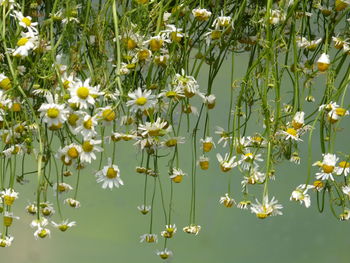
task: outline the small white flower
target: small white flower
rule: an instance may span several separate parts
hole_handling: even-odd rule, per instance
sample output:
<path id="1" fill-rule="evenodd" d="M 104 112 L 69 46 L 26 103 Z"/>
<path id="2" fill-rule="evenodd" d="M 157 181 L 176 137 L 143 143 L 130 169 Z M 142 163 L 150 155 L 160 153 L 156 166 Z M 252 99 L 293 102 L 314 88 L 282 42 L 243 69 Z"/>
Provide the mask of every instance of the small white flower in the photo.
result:
<path id="1" fill-rule="evenodd" d="M 129 92 L 128 95 L 131 99 L 125 104 L 130 107 L 132 107 L 130 109 L 131 111 L 136 112 L 139 110 L 144 111 L 154 107 L 156 103 L 155 96 L 151 94 L 151 90 L 147 90 L 143 91 L 140 87 L 138 89 L 133 92 Z"/>
<path id="2" fill-rule="evenodd" d="M 108 188 L 113 189 L 113 187 L 115 187 L 119 188 L 120 185 L 123 185 L 123 182 L 120 178 L 120 171 L 118 166 L 117 165 L 113 165 L 112 162 L 111 158 L 108 158 L 108 162 L 107 166 L 104 166 L 102 170 L 98 171 L 95 175 L 97 178 L 97 183 L 102 183 L 102 188 L 104 189 Z"/>
<path id="3" fill-rule="evenodd" d="M 81 80 L 77 79 L 72 85 L 69 89 L 71 98 L 67 101 L 70 103 L 76 104 L 78 105 L 80 109 L 87 109 L 91 106 L 94 106 L 95 102 L 95 98 L 103 94 L 104 93 L 99 91 L 100 87 L 99 85 L 95 86 L 90 86 L 90 77 L 83 82 Z"/>

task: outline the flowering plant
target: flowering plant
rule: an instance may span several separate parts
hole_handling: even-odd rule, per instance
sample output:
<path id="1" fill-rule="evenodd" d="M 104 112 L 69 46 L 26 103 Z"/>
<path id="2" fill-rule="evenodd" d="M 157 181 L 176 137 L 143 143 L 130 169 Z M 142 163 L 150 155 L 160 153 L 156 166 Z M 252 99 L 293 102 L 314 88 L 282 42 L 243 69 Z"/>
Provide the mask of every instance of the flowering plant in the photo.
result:
<path id="1" fill-rule="evenodd" d="M 341 122 L 349 115 L 346 93 L 350 79 L 349 56 L 350 52 L 349 31 L 349 18 L 350 2 L 346 0 L 326 1 L 316 0 L 312 1 L 192 0 L 157 1 L 145 0 L 124 0 L 28 1 L 0 0 L 0 130 L 2 141 L 0 160 L 0 208 L 5 228 L 0 237 L 0 246 L 6 247 L 12 244 L 11 227 L 14 216 L 11 211 L 19 194 L 16 190 L 18 184 L 25 184 L 30 173 L 25 166 L 25 159 L 36 160 L 37 188 L 33 201 L 24 209 L 36 218 L 31 222 L 36 239 L 50 236 L 49 224 L 63 232 L 76 224 L 64 218 L 60 207 L 63 203 L 73 208 L 81 207 L 77 197 L 81 171 L 97 160 L 96 180 L 102 187 L 111 189 L 123 186 L 123 165 L 118 163 L 116 145 L 124 141 L 134 144 L 141 159 L 134 172 L 144 176 L 143 202 L 138 208 L 143 215 L 151 215 L 149 232 L 141 236 L 141 242 L 156 243 L 159 237 L 153 231 L 153 208 L 156 198 L 161 197 L 165 220 L 164 230 L 160 234 L 164 242 L 164 249 L 157 252 L 161 259 L 169 259 L 174 254 L 166 246 L 175 235 L 178 229 L 172 220 L 173 204 L 173 193 L 179 183 L 191 183 L 189 225 L 182 228 L 184 232 L 196 235 L 202 230 L 196 218 L 198 171 L 206 172 L 211 164 L 210 153 L 216 150 L 219 172 L 228 177 L 228 190 L 218 201 L 224 206 L 248 209 L 260 219 L 282 214 L 282 206 L 268 191 L 269 184 L 279 179 L 278 164 L 286 159 L 296 165 L 302 161 L 300 143 L 308 143 L 306 179 L 292 191 L 290 199 L 311 207 L 311 193 L 317 196 L 317 206 L 321 213 L 328 197 L 333 216 L 341 220 L 350 220 L 350 184 L 348 176 L 350 169 L 350 155 L 335 149 L 336 135 L 345 132 L 340 129 Z M 226 113 L 227 124 L 226 128 L 218 127 L 212 112 L 217 104 L 228 105 Z M 183 171 L 180 155 L 185 142 L 189 142 L 192 154 L 191 171 Z M 216 87 L 214 81 L 223 65 L 230 65 L 229 87 Z M 231 183 L 234 170 L 240 173 L 242 194 L 234 199 Z M 244 76 L 236 76 L 236 58 L 247 60 Z M 314 132 L 319 134 L 320 151 L 314 161 L 312 145 Z M 199 85 L 198 76 L 204 70 L 207 77 L 207 85 Z M 56 223 L 51 219 L 57 209 L 61 223 Z M 261 128 L 250 132 L 253 121 Z M 161 173 L 165 159 L 168 175 Z M 54 198 L 47 194 L 50 188 L 54 191 Z M 216 95 L 226 94 L 221 102 Z M 170 197 L 167 205 L 164 200 L 165 195 Z M 313 166 L 319 169 L 313 176 Z"/>

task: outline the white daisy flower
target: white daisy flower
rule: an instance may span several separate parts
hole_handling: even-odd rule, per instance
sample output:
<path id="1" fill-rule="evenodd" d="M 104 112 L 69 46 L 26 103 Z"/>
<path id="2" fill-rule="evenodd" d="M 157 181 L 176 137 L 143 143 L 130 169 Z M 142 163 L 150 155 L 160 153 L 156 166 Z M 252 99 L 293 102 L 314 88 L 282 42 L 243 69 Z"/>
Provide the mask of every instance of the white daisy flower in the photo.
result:
<path id="1" fill-rule="evenodd" d="M 192 10 L 192 13 L 195 18 L 200 21 L 207 21 L 210 17 L 212 14 L 211 12 L 206 9 L 202 8 L 197 8 Z"/>
<path id="2" fill-rule="evenodd" d="M 145 234 L 141 236 L 140 237 L 140 242 L 155 243 L 159 242 L 158 241 L 157 235 L 155 234 Z"/>
<path id="3" fill-rule="evenodd" d="M 320 172 L 316 173 L 316 178 L 322 180 L 326 180 L 330 179 L 330 180 L 334 181 L 333 175 L 332 175 L 335 170 L 336 162 L 337 162 L 339 158 L 334 154 L 326 153 L 328 154 L 323 154 L 323 161 L 321 162 L 319 161 L 313 164 L 313 166 L 319 166 L 320 168 Z"/>
<path id="4" fill-rule="evenodd" d="M 310 207 L 311 203 L 310 195 L 306 192 L 310 189 L 316 188 L 312 185 L 308 185 L 302 184 L 303 185 L 299 185 L 292 193 L 290 199 L 291 200 L 300 202 L 300 204 L 304 204 L 306 208 Z"/>
<path id="5" fill-rule="evenodd" d="M 183 228 L 183 231 L 189 234 L 191 234 L 198 235 L 201 229 L 201 226 L 200 225 L 196 225 L 192 224 Z"/>
<path id="6" fill-rule="evenodd" d="M 137 207 L 137 209 L 144 215 L 145 215 L 151 210 L 151 206 L 147 206 L 143 204 Z"/>
<path id="7" fill-rule="evenodd" d="M 7 247 L 11 246 L 12 242 L 14 239 L 14 237 L 6 235 L 4 235 L 0 233 L 0 247 Z"/>
<path id="8" fill-rule="evenodd" d="M 156 103 L 155 96 L 151 94 L 151 90 L 147 90 L 143 91 L 140 87 L 138 89 L 132 92 L 129 92 L 128 95 L 131 99 L 125 104 L 130 107 L 132 107 L 129 109 L 133 112 L 137 112 L 139 110 L 144 111 L 154 107 Z"/>
<path id="9" fill-rule="evenodd" d="M 170 178 L 174 183 L 178 183 L 182 182 L 184 176 L 188 175 L 181 170 L 182 169 L 177 168 L 173 168 L 171 173 Z"/>
<path id="10" fill-rule="evenodd" d="M 49 221 L 45 218 L 39 218 L 41 219 L 36 219 L 32 220 L 31 225 L 30 223 L 31 228 L 36 228 L 34 227 L 41 228 L 42 228 L 48 225 Z"/>
<path id="11" fill-rule="evenodd" d="M 76 222 L 75 221 L 69 222 L 67 218 L 66 220 L 65 220 L 60 223 L 56 223 L 53 221 L 51 222 L 53 226 L 63 232 L 64 232 L 70 228 L 76 225 Z"/>
<path id="12" fill-rule="evenodd" d="M 342 175 L 343 173 L 345 177 L 346 176 L 349 174 L 350 170 L 350 162 L 346 161 L 341 161 L 335 169 L 337 170 L 335 171 L 337 175 Z"/>
<path id="13" fill-rule="evenodd" d="M 49 127 L 53 125 L 58 126 L 66 121 L 67 119 L 68 110 L 65 109 L 65 105 L 63 104 L 58 104 L 58 97 L 57 93 L 54 97 L 51 93 L 46 96 L 46 99 L 47 103 L 43 103 L 38 110 L 40 113 L 40 115 L 44 122 L 47 123 Z"/>
<path id="14" fill-rule="evenodd" d="M 21 37 L 17 42 L 17 47 L 12 53 L 13 56 L 25 57 L 28 56 L 30 50 L 35 50 L 38 44 L 38 37 L 36 33 L 32 30 L 29 28 L 28 27 L 28 32 L 21 32 Z"/>
<path id="15" fill-rule="evenodd" d="M 78 123 L 79 123 L 77 127 L 75 129 L 75 133 L 80 133 L 83 137 L 86 141 L 87 140 L 96 136 L 97 135 L 97 131 L 95 129 L 98 123 L 97 118 L 98 120 L 98 116 L 97 115 L 93 116 L 90 116 L 90 115 L 86 113 L 82 116 L 84 117 L 79 118 Z"/>
<path id="16" fill-rule="evenodd" d="M 219 203 L 224 205 L 225 207 L 229 208 L 236 204 L 235 200 L 234 199 L 230 197 L 228 193 L 226 193 L 225 196 L 221 197 L 220 198 Z"/>
<path id="17" fill-rule="evenodd" d="M 103 167 L 102 171 L 98 171 L 95 175 L 97 178 L 97 183 L 102 183 L 102 188 L 104 189 L 108 188 L 113 189 L 113 187 L 115 187 L 119 188 L 119 185 L 123 185 L 124 184 L 122 180 L 120 178 L 120 171 L 118 166 L 117 165 L 113 165 L 112 162 L 111 158 L 108 158 L 108 165 Z"/>
<path id="18" fill-rule="evenodd" d="M 53 186 L 53 189 L 55 194 L 58 193 L 59 195 L 65 193 L 69 192 L 69 191 L 73 190 L 73 186 L 72 188 L 69 184 L 65 183 L 61 182 L 63 183 L 59 183 L 57 184 L 56 182 Z"/>
<path id="19" fill-rule="evenodd" d="M 46 228 L 38 227 L 38 228 L 34 233 L 34 235 L 35 239 L 42 238 L 42 239 L 48 236 L 49 238 L 51 234 L 51 231 L 50 230 Z"/>
<path id="20" fill-rule="evenodd" d="M 82 81 L 78 79 L 73 83 L 71 88 L 69 88 L 70 96 L 72 97 L 67 101 L 70 103 L 76 104 L 78 105 L 80 109 L 87 109 L 91 106 L 94 106 L 95 102 L 95 100 L 98 96 L 103 95 L 103 94 L 104 93 L 99 91 L 100 87 L 99 85 L 95 86 L 90 86 L 90 77 L 83 82 Z"/>
<path id="21" fill-rule="evenodd" d="M 4 202 L 4 204 L 11 206 L 14 202 L 17 198 L 18 200 L 18 195 L 19 193 L 14 191 L 11 187 L 0 192 L 0 195 Z"/>
<path id="22" fill-rule="evenodd" d="M 254 169 L 258 167 L 259 166 L 257 162 L 261 162 L 264 160 L 261 158 L 261 154 L 254 154 L 250 152 L 246 153 L 241 155 L 241 160 L 239 161 L 239 165 L 241 166 L 243 170 L 249 170 L 252 168 Z"/>
<path id="23" fill-rule="evenodd" d="M 64 200 L 64 203 L 67 204 L 73 208 L 79 208 L 81 205 L 79 201 L 72 198 L 68 198 Z"/>
<path id="24" fill-rule="evenodd" d="M 82 151 L 82 147 L 78 144 L 74 143 L 71 144 L 66 146 L 61 149 L 59 149 L 57 154 L 56 157 L 60 159 L 67 165 L 71 165 L 73 161 L 76 161 L 80 155 Z"/>
<path id="25" fill-rule="evenodd" d="M 167 134 L 171 129 L 171 125 L 168 124 L 168 122 L 163 120 L 162 120 L 159 116 L 155 122 L 146 122 L 145 124 L 141 124 L 139 125 L 139 129 L 142 133 L 142 137 L 143 135 L 145 138 L 146 135 L 154 137 L 155 136 L 163 136 Z"/>
<path id="26" fill-rule="evenodd" d="M 185 96 L 189 98 L 193 96 L 199 92 L 199 86 L 197 82 L 193 76 L 187 76 L 184 69 L 182 69 L 180 74 L 177 73 L 174 77 L 173 80 L 173 85 L 178 87 L 179 88 L 184 91 Z"/>
<path id="27" fill-rule="evenodd" d="M 173 256 L 173 252 L 172 251 L 167 249 L 166 247 L 165 249 L 161 251 L 157 251 L 156 253 L 160 258 L 164 260 L 168 259 Z"/>
<path id="28" fill-rule="evenodd" d="M 12 12 L 15 14 L 11 16 L 14 16 L 19 21 L 19 25 L 26 29 L 30 29 L 34 31 L 32 32 L 38 33 L 37 27 L 36 29 L 35 27 L 39 24 L 36 22 L 32 22 L 32 17 L 28 16 L 25 17 L 22 12 L 16 10 Z"/>
<path id="29" fill-rule="evenodd" d="M 280 204 L 278 204 L 278 201 L 273 197 L 269 202 L 268 197 L 269 196 L 264 196 L 263 201 L 261 204 L 258 200 L 256 200 L 256 204 L 252 204 L 251 207 L 251 212 L 256 214 L 256 216 L 260 219 L 264 219 L 270 216 L 282 215 L 282 213 L 280 210 L 284 207 Z"/>
<path id="30" fill-rule="evenodd" d="M 83 142 L 82 146 L 82 150 L 80 158 L 81 162 L 86 163 L 91 163 L 92 160 L 96 160 L 96 156 L 95 152 L 102 152 L 103 150 L 103 148 L 99 147 L 98 144 L 101 144 L 102 141 L 100 140 L 96 140 L 90 139 L 92 140 L 87 140 Z"/>
<path id="31" fill-rule="evenodd" d="M 233 161 L 236 159 L 236 156 L 230 157 L 231 156 L 227 153 L 226 153 L 224 158 L 222 157 L 220 153 L 219 152 L 216 156 L 219 163 L 220 167 L 223 172 L 227 172 L 231 170 L 232 168 L 236 167 L 238 163 Z"/>

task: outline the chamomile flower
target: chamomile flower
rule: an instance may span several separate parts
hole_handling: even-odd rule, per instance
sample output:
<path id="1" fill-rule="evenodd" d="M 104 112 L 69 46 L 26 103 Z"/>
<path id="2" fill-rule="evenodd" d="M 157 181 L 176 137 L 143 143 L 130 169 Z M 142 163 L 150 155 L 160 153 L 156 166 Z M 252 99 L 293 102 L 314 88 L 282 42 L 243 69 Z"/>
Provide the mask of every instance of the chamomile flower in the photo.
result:
<path id="1" fill-rule="evenodd" d="M 212 137 L 205 137 L 204 139 L 200 139 L 200 141 L 202 144 L 203 153 L 204 152 L 209 152 L 211 151 L 214 146 L 215 148 L 215 144 Z"/>
<path id="2" fill-rule="evenodd" d="M 219 152 L 216 156 L 219 163 L 220 167 L 223 172 L 227 172 L 229 171 L 236 166 L 237 166 L 238 163 L 233 161 L 236 159 L 236 156 L 230 157 L 230 156 L 227 152 L 223 158 Z"/>
<path id="3" fill-rule="evenodd" d="M 311 203 L 310 195 L 306 193 L 309 189 L 313 189 L 315 187 L 312 185 L 306 185 L 302 184 L 304 185 L 299 185 L 292 193 L 290 199 L 291 200 L 300 202 L 300 204 L 304 204 L 306 208 L 310 207 Z"/>
<path id="4" fill-rule="evenodd" d="M 241 159 L 239 162 L 239 163 L 243 170 L 249 170 L 252 168 L 254 169 L 258 167 L 258 162 L 262 162 L 264 160 L 261 158 L 261 154 L 254 154 L 250 152 L 248 152 L 246 153 L 241 155 Z"/>
<path id="5" fill-rule="evenodd" d="M 104 189 L 108 188 L 113 189 L 113 187 L 115 187 L 119 188 L 120 185 L 123 185 L 123 181 L 120 178 L 120 171 L 118 166 L 112 164 L 112 159 L 108 157 L 108 162 L 107 166 L 104 166 L 102 170 L 97 172 L 95 175 L 97 177 L 97 181 L 98 183 L 102 183 L 102 188 Z"/>
<path id="6" fill-rule="evenodd" d="M 72 198 L 68 198 L 64 200 L 64 203 L 67 204 L 73 208 L 79 208 L 81 205 L 79 201 Z"/>
<path id="7" fill-rule="evenodd" d="M 322 180 L 326 180 L 330 179 L 330 180 L 334 181 L 333 175 L 333 171 L 334 173 L 336 169 L 336 163 L 338 160 L 339 159 L 335 154 L 327 153 L 328 154 L 323 154 L 323 161 L 321 162 L 319 161 L 313 164 L 313 166 L 319 166 L 320 168 L 320 172 L 316 173 L 316 178 Z"/>
<path id="8" fill-rule="evenodd" d="M 172 251 L 167 249 L 166 247 L 165 249 L 161 251 L 157 251 L 156 253 L 160 258 L 164 260 L 168 259 L 173 256 L 173 252 Z"/>
<path id="9" fill-rule="evenodd" d="M 149 214 L 147 213 L 151 210 L 151 206 L 148 206 L 143 204 L 137 207 L 137 209 L 144 215 Z"/>
<path id="10" fill-rule="evenodd" d="M 301 141 L 303 140 L 299 137 L 300 135 L 300 133 L 296 129 L 290 127 L 276 133 L 279 135 L 282 135 L 285 140 L 288 140 Z"/>
<path id="11" fill-rule="evenodd" d="M 18 192 L 15 192 L 11 187 L 0 192 L 0 195 L 2 199 L 3 197 L 4 204 L 11 206 L 18 197 Z"/>
<path id="12" fill-rule="evenodd" d="M 31 228 L 36 228 L 34 227 L 41 228 L 42 228 L 48 225 L 49 221 L 45 218 L 41 218 L 37 219 L 32 220 L 32 222 L 30 224 Z"/>
<path id="13" fill-rule="evenodd" d="M 81 80 L 77 79 L 68 90 L 69 90 L 71 98 L 67 101 L 70 103 L 78 105 L 80 109 L 87 109 L 92 106 L 94 106 L 96 98 L 104 93 L 99 91 L 100 87 L 99 85 L 95 86 L 91 86 L 90 83 L 90 77 L 83 82 Z"/>
<path id="14" fill-rule="evenodd" d="M 323 52 L 317 61 L 318 70 L 321 72 L 325 72 L 329 67 L 330 63 L 330 58 L 328 54 L 324 53 Z"/>
<path id="15" fill-rule="evenodd" d="M 13 56 L 26 57 L 28 56 L 29 52 L 29 51 L 33 50 L 37 47 L 38 43 L 38 37 L 37 35 L 32 29 L 28 28 L 28 32 L 21 32 L 21 37 L 17 42 L 17 47 L 12 53 Z"/>
<path id="16" fill-rule="evenodd" d="M 192 12 L 193 16 L 199 21 L 207 21 L 210 17 L 212 14 L 211 12 L 206 9 L 202 8 L 195 8 L 197 9 L 193 9 Z"/>
<path id="17" fill-rule="evenodd" d="M 236 204 L 235 200 L 234 199 L 230 197 L 228 193 L 226 193 L 225 196 L 221 197 L 220 198 L 219 203 L 224 205 L 225 207 L 229 208 Z"/>
<path id="18" fill-rule="evenodd" d="M 0 88 L 2 89 L 1 91 L 1 95 L 4 96 L 2 90 L 10 90 L 8 89 L 12 88 L 12 84 L 10 79 L 3 73 L 0 73 Z"/>
<path id="19" fill-rule="evenodd" d="M 34 233 L 35 240 L 36 239 L 40 239 L 38 238 L 44 239 L 42 238 L 50 237 L 51 233 L 51 231 L 50 230 L 46 228 L 38 227 L 38 228 Z"/>
<path id="20" fill-rule="evenodd" d="M 184 176 L 186 176 L 186 172 L 185 174 L 181 169 L 177 168 L 173 168 L 171 173 L 170 178 L 174 183 L 181 183 L 182 181 Z"/>
<path id="21" fill-rule="evenodd" d="M 190 98 L 199 92 L 199 86 L 197 82 L 193 76 L 190 76 L 186 75 L 184 69 L 182 69 L 181 72 L 181 74 L 178 73 L 174 76 L 173 81 L 173 85 L 176 86 L 182 90 L 183 90 L 184 93 L 186 97 Z"/>
<path id="22" fill-rule="evenodd" d="M 163 236 L 165 238 L 172 238 L 176 232 L 177 230 L 177 228 L 175 224 L 170 224 L 165 226 L 165 231 L 163 231 L 161 232 L 161 236 Z"/>
<path id="23" fill-rule="evenodd" d="M 257 199 L 256 202 L 256 203 L 251 205 L 251 212 L 255 214 L 260 219 L 264 219 L 270 216 L 282 215 L 282 213 L 280 210 L 284 207 L 280 204 L 278 204 L 278 201 L 273 197 L 269 202 L 268 197 L 269 196 L 264 196 L 263 201 L 261 204 Z"/>
<path id="24" fill-rule="evenodd" d="M 14 239 L 14 237 L 6 235 L 4 235 L 0 233 L 0 247 L 7 247 L 11 246 L 12 243 Z"/>
<path id="25" fill-rule="evenodd" d="M 68 110 L 65 109 L 65 105 L 63 104 L 58 104 L 58 98 L 57 93 L 55 96 L 50 93 L 51 94 L 47 94 L 46 99 L 47 103 L 43 103 L 38 110 L 40 113 L 40 115 L 44 122 L 48 124 L 49 127 L 55 125 L 57 126 L 65 122 L 67 119 Z"/>
<path id="26" fill-rule="evenodd" d="M 141 242 L 153 243 L 157 243 L 158 241 L 157 235 L 155 234 L 143 234 L 145 235 L 141 235 L 140 238 L 140 242 L 143 243 Z"/>
<path id="27" fill-rule="evenodd" d="M 242 200 L 244 201 L 240 201 L 237 205 L 238 208 L 241 209 L 245 210 L 249 208 L 248 207 L 251 205 L 251 201 L 247 200 Z"/>
<path id="28" fill-rule="evenodd" d="M 199 231 L 200 233 L 201 227 L 202 226 L 198 225 L 191 224 L 191 225 L 184 227 L 183 230 L 185 233 L 191 234 L 198 235 Z"/>
<path id="29" fill-rule="evenodd" d="M 63 161 L 65 165 L 71 165 L 73 161 L 79 160 L 78 159 L 82 151 L 82 147 L 78 144 L 74 143 L 71 144 L 66 146 L 61 149 L 59 149 L 57 156 L 59 158 Z"/>
<path id="30" fill-rule="evenodd" d="M 342 187 L 342 192 L 350 198 L 350 186 L 346 185 Z"/>
<path id="31" fill-rule="evenodd" d="M 168 124 L 168 122 L 163 120 L 162 120 L 159 116 L 155 122 L 147 122 L 144 124 L 140 124 L 139 129 L 142 134 L 143 137 L 147 136 L 146 135 L 154 137 L 155 136 L 163 136 L 168 133 L 171 129 L 171 125 Z"/>
<path id="32" fill-rule="evenodd" d="M 83 136 L 85 140 L 87 140 L 96 136 L 97 134 L 95 127 L 96 127 L 98 123 L 97 118 L 98 120 L 98 116 L 97 115 L 93 116 L 88 115 L 90 114 L 85 113 L 83 116 L 78 119 L 78 124 L 76 128 L 75 129 L 75 133 L 79 133 Z"/>
<path id="33" fill-rule="evenodd" d="M 335 171 L 337 175 L 342 175 L 343 173 L 345 177 L 346 176 L 350 173 L 350 162 L 348 161 L 343 161 L 339 162 L 337 167 L 335 169 L 337 170 Z"/>
<path id="34" fill-rule="evenodd" d="M 139 86 L 139 88 L 132 92 L 128 93 L 129 98 L 132 98 L 125 104 L 130 107 L 131 107 L 130 110 L 134 112 L 136 112 L 139 110 L 144 111 L 154 107 L 156 103 L 155 96 L 153 95 L 151 90 L 147 90 L 143 91 Z"/>
<path id="35" fill-rule="evenodd" d="M 223 143 L 223 148 L 224 146 L 225 148 L 228 143 L 232 138 L 229 134 L 224 128 L 217 126 L 215 132 L 216 135 L 217 133 L 220 137 L 219 141 L 218 139 L 218 143 L 219 145 L 222 141 Z"/>
<path id="36" fill-rule="evenodd" d="M 53 185 L 53 189 L 55 193 L 56 195 L 56 193 L 61 194 L 67 193 L 73 189 L 74 188 L 69 185 L 70 184 L 65 183 L 61 182 L 63 183 L 56 183 Z"/>
<path id="37" fill-rule="evenodd" d="M 229 16 L 223 16 L 223 14 L 220 15 L 222 16 L 217 17 L 214 21 L 212 25 L 212 27 L 214 27 L 216 29 L 222 28 L 226 28 L 231 25 L 232 26 L 233 26 L 232 23 L 232 18 Z"/>
<path id="38" fill-rule="evenodd" d="M 22 12 L 14 10 L 13 13 L 14 14 L 13 16 L 19 21 L 19 25 L 24 28 L 27 29 L 29 28 L 35 32 L 38 33 L 38 31 L 36 27 L 39 24 L 36 22 L 32 22 L 32 17 L 28 16 L 25 17 Z"/>
<path id="39" fill-rule="evenodd" d="M 74 221 L 69 222 L 69 220 L 67 219 L 65 220 L 64 220 L 60 223 L 56 223 L 53 221 L 51 222 L 53 226 L 63 232 L 64 232 L 70 228 L 76 225 L 76 222 Z"/>
<path id="40" fill-rule="evenodd" d="M 90 163 L 91 163 L 92 160 L 96 160 L 96 156 L 95 152 L 102 152 L 103 150 L 104 149 L 98 146 L 103 141 L 99 140 L 95 140 L 91 139 L 89 140 L 85 140 L 82 145 L 82 150 L 80 158 L 81 162 Z"/>

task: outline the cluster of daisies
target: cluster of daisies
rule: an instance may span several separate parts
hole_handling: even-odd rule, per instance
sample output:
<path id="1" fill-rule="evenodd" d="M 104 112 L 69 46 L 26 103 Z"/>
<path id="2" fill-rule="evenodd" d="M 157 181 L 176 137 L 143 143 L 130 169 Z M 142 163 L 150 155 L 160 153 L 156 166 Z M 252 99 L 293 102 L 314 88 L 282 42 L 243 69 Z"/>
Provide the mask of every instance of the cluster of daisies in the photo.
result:
<path id="1" fill-rule="evenodd" d="M 181 231 L 197 236 L 202 228 L 195 219 L 197 173 L 207 171 L 211 166 L 211 158 L 216 148 L 217 171 L 230 177 L 237 171 L 241 175 L 239 186 L 243 197 L 236 203 L 230 183 L 227 191 L 218 201 L 225 207 L 247 210 L 260 219 L 281 215 L 283 207 L 274 196 L 268 196 L 268 183 L 277 177 L 276 165 L 287 158 L 292 164 L 301 164 L 299 152 L 307 134 L 311 136 L 318 122 L 330 143 L 325 145 L 326 139 L 322 140 L 322 158 L 313 164 L 319 171 L 291 192 L 290 200 L 311 207 L 311 190 L 318 194 L 327 191 L 339 201 L 342 212 L 337 217 L 342 220 L 350 220 L 348 203 L 350 196 L 350 156 L 334 151 L 332 147 L 339 124 L 349 113 L 344 103 L 345 91 L 339 106 L 340 93 L 348 88 L 345 76 L 338 92 L 330 87 L 316 109 L 310 111 L 299 99 L 305 95 L 305 102 L 315 102 L 310 84 L 317 76 L 330 74 L 327 87 L 341 67 L 350 51 L 349 33 L 345 30 L 326 37 L 304 34 L 303 25 L 322 13 L 326 24 L 345 15 L 350 5 L 348 0 L 336 0 L 333 7 L 315 3 L 308 11 L 300 9 L 298 1 L 287 1 L 267 8 L 254 1 L 245 1 L 244 5 L 229 2 L 218 14 L 210 4 L 201 6 L 180 2 L 175 6 L 163 6 L 152 1 L 140 0 L 124 8 L 135 8 L 131 14 L 140 12 L 140 16 L 134 17 L 113 15 L 112 31 L 90 33 L 97 28 L 85 5 L 59 4 L 51 14 L 41 14 L 45 1 L 33 1 L 29 7 L 35 17 L 24 15 L 22 7 L 14 0 L 0 0 L 0 6 L 5 13 L 4 21 L 16 37 L 6 39 L 0 59 L 0 135 L 3 146 L 0 153 L 0 206 L 4 227 L 0 237 L 0 247 L 8 247 L 14 242 L 10 232 L 13 221 L 19 219 L 13 212 L 13 206 L 19 195 L 15 184 L 26 184 L 28 174 L 38 173 L 38 185 L 35 200 L 26 206 L 25 211 L 34 218 L 30 224 L 37 240 L 51 236 L 50 226 L 64 232 L 77 224 L 61 216 L 60 204 L 79 209 L 80 202 L 77 198 L 81 170 L 96 167 L 92 174 L 103 189 L 114 189 L 123 186 L 122 171 L 117 164 L 117 143 L 125 142 L 133 144 L 142 158 L 134 171 L 144 177 L 143 201 L 137 208 L 142 215 L 150 215 L 150 231 L 140 236 L 140 242 L 158 243 L 158 236 L 153 230 L 154 201 L 159 187 L 166 223 L 159 234 L 164 242 L 164 249 L 156 252 L 161 259 L 168 260 L 174 253 L 166 247 L 177 232 L 177 227 L 172 220 L 173 192 L 179 183 L 192 184 L 190 222 Z M 212 137 L 213 112 L 217 104 L 214 79 L 227 55 L 251 50 L 250 65 L 245 80 L 232 83 L 227 128 L 217 127 Z M 292 96 L 276 95 L 276 101 L 265 101 L 274 89 L 278 95 L 277 71 L 262 77 L 265 68 L 266 50 L 272 50 L 267 36 L 275 33 L 276 60 L 290 48 L 294 48 L 294 64 L 282 66 L 292 79 L 294 91 Z M 189 140 L 192 144 L 192 174 L 187 174 L 181 166 L 180 150 L 189 148 Z M 247 135 L 247 128 L 252 112 L 262 118 L 262 131 Z M 206 88 L 197 81 L 203 62 L 209 65 L 208 84 Z M 38 164 L 37 171 L 31 172 L 25 169 L 25 156 L 35 158 Z M 162 157 L 167 160 L 168 172 L 164 177 L 159 161 Z M 261 199 L 253 195 L 251 188 L 264 187 Z M 77 39 L 68 32 L 77 29 L 83 36 Z M 117 9 L 111 1 L 107 1 L 105 10 Z M 265 76 L 268 82 L 265 96 L 262 88 Z M 164 203 L 166 194 L 170 194 L 168 207 Z M 300 93 L 299 83 L 302 79 L 305 87 Z M 294 37 L 281 39 L 291 34 L 292 29 L 296 31 Z M 22 171 L 16 167 L 20 158 L 22 163 Z M 331 50 L 331 43 L 338 52 L 334 56 Z M 160 186 L 165 177 L 169 184 Z M 291 28 L 291 16 L 296 22 Z M 102 73 L 101 64 L 107 65 Z M 101 51 L 95 58 L 92 54 Z M 187 125 L 187 132 L 182 128 Z"/>

